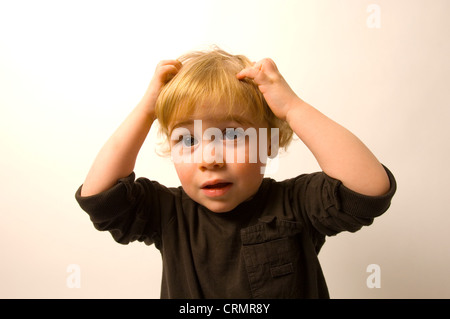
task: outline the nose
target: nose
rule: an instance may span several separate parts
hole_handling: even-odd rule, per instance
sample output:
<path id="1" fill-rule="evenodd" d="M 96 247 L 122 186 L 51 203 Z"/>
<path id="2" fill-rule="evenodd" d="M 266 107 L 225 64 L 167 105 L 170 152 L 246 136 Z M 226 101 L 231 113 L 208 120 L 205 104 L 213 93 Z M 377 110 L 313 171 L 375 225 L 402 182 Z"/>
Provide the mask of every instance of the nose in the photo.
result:
<path id="1" fill-rule="evenodd" d="M 211 163 L 204 162 L 200 163 L 199 168 L 202 171 L 218 169 L 223 168 L 225 163 L 215 162 L 215 161 Z"/>
<path id="2" fill-rule="evenodd" d="M 223 168 L 225 165 L 225 160 L 223 154 L 223 147 L 218 143 L 211 142 L 206 144 L 203 150 L 201 160 L 199 164 L 199 169 L 203 171 Z"/>

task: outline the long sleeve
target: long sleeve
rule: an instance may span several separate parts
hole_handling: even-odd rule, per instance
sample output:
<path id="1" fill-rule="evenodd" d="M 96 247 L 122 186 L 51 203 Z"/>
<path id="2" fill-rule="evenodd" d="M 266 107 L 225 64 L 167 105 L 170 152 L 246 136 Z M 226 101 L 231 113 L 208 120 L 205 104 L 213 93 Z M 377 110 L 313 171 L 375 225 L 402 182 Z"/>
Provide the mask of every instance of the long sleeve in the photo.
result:
<path id="1" fill-rule="evenodd" d="M 82 185 L 76 192 L 75 197 L 81 208 L 88 214 L 96 229 L 103 231 L 109 231 L 115 240 L 122 244 L 127 244 L 133 241 L 141 241 L 148 245 L 155 244 L 158 249 L 161 244 L 161 228 L 167 218 L 170 218 L 170 213 L 174 204 L 174 193 L 177 189 L 170 189 L 163 186 L 156 182 L 144 178 L 140 178 L 135 181 L 135 174 L 133 173 L 127 177 L 119 180 L 113 187 L 106 191 L 92 196 L 82 197 L 80 194 Z M 165 216 L 161 216 L 162 211 L 166 212 Z"/>
<path id="2" fill-rule="evenodd" d="M 315 229 L 324 235 L 331 236 L 343 231 L 355 232 L 365 226 L 372 224 L 374 219 L 386 212 L 390 206 L 392 198 L 395 194 L 397 185 L 393 174 L 385 167 L 387 173 L 390 181 L 390 189 L 386 194 L 379 196 L 368 196 L 357 193 L 347 188 L 339 181 L 328 176 L 322 172 L 301 176 L 295 181 L 294 194 L 300 197 L 299 205 L 297 208 L 304 216 L 310 220 Z"/>

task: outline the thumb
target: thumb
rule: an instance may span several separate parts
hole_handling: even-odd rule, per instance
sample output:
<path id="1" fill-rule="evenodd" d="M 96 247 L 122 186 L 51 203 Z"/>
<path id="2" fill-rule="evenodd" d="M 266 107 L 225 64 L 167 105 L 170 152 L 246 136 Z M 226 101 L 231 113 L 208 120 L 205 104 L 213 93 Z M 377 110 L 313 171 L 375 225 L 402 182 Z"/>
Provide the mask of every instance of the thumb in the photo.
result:
<path id="1" fill-rule="evenodd" d="M 247 77 L 253 79 L 256 75 L 255 70 L 251 67 L 247 67 L 236 74 L 236 77 L 240 80 L 241 80 Z"/>

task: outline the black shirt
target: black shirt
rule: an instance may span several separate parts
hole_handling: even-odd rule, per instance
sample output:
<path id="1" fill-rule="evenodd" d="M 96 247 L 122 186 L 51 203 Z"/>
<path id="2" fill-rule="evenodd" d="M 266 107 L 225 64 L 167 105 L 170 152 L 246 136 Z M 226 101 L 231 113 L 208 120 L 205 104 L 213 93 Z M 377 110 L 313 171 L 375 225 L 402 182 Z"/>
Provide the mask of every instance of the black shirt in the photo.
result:
<path id="1" fill-rule="evenodd" d="M 82 209 L 88 213 L 97 230 L 108 230 L 117 242 L 127 244 L 136 240 L 155 245 L 161 252 L 163 264 L 161 298 L 329 298 L 328 290 L 317 256 L 327 236 L 331 236 L 343 231 L 353 232 L 372 223 L 373 219 L 386 211 L 396 190 L 396 183 L 392 174 L 386 169 L 392 186 L 386 195 L 372 197 L 359 194 L 348 189 L 338 180 L 332 178 L 321 172 L 303 175 L 280 182 L 268 178 L 264 179 L 256 195 L 250 200 L 242 203 L 228 213 L 214 213 L 189 198 L 182 188 L 168 188 L 156 182 L 143 178 L 135 179 L 134 173 L 118 182 L 114 187 L 102 193 L 86 197 L 80 197 L 81 186 L 76 193 L 76 198 Z"/>

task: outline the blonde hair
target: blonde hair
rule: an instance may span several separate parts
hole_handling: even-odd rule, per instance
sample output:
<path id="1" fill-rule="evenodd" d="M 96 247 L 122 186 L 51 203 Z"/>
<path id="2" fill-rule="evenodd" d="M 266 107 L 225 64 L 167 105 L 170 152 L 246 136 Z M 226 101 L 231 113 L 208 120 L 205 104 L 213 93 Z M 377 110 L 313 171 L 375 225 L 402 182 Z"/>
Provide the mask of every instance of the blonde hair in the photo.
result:
<path id="1" fill-rule="evenodd" d="M 197 114 L 220 114 L 228 119 L 245 119 L 248 124 L 256 124 L 265 123 L 268 128 L 279 128 L 279 148 L 286 148 L 292 139 L 293 131 L 286 122 L 277 118 L 271 110 L 255 82 L 249 79 L 238 80 L 235 75 L 244 68 L 252 65 L 251 61 L 243 55 L 232 55 L 217 48 L 209 51 L 195 51 L 182 56 L 178 59 L 182 64 L 182 68 L 162 89 L 156 103 L 156 115 L 160 125 L 160 132 L 168 139 L 171 131 L 177 124 L 186 120 Z"/>

